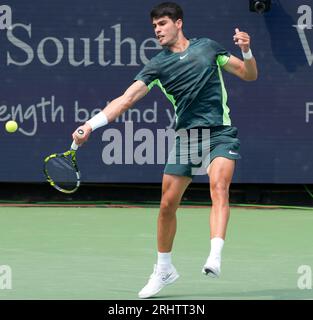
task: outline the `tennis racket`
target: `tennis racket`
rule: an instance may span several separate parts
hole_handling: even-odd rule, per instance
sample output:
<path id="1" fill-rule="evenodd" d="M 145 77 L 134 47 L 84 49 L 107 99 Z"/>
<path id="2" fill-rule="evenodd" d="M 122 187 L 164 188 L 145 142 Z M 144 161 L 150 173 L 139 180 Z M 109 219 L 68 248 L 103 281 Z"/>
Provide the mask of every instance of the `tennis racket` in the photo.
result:
<path id="1" fill-rule="evenodd" d="M 52 154 L 44 159 L 44 174 L 48 183 L 53 187 L 59 191 L 63 193 L 70 194 L 75 192 L 79 188 L 81 175 L 77 165 L 76 154 L 77 148 L 78 150 L 78 145 L 73 140 L 70 150 L 63 153 L 58 153 Z M 83 135 L 84 131 L 79 128 L 78 133 Z"/>

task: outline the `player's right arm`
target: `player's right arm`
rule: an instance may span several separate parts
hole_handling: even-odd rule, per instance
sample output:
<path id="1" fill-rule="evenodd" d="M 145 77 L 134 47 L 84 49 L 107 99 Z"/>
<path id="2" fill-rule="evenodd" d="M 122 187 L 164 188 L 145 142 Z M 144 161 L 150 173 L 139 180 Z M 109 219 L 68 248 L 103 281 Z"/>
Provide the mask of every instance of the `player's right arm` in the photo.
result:
<path id="1" fill-rule="evenodd" d="M 139 100 L 147 94 L 149 90 L 146 84 L 140 80 L 136 80 L 124 93 L 124 94 L 110 102 L 102 111 L 83 125 L 79 127 L 73 132 L 72 136 L 76 144 L 80 145 L 87 141 L 91 132 L 94 130 L 90 123 L 96 123 L 103 120 L 103 125 L 109 122 L 113 121 L 130 108 Z M 83 130 L 84 134 L 79 134 L 76 132 L 80 129 Z M 102 125 L 99 123 L 99 127 Z"/>

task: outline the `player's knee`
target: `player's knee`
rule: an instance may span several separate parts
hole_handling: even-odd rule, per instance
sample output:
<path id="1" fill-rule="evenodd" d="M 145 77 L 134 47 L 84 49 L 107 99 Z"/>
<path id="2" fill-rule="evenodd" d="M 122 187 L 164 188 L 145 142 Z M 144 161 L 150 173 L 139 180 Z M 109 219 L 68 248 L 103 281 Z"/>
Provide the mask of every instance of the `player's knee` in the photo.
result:
<path id="1" fill-rule="evenodd" d="M 162 211 L 166 211 L 170 210 L 170 209 L 172 206 L 171 201 L 168 199 L 162 199 L 161 202 L 160 207 Z"/>
<path id="2" fill-rule="evenodd" d="M 161 201 L 160 208 L 160 213 L 163 214 L 169 215 L 171 214 L 175 214 L 175 202 L 171 199 L 167 197 L 163 197 Z"/>
<path id="3" fill-rule="evenodd" d="M 229 183 L 228 183 L 225 181 L 217 181 L 210 184 L 211 197 L 214 198 L 228 198 L 229 188 Z"/>

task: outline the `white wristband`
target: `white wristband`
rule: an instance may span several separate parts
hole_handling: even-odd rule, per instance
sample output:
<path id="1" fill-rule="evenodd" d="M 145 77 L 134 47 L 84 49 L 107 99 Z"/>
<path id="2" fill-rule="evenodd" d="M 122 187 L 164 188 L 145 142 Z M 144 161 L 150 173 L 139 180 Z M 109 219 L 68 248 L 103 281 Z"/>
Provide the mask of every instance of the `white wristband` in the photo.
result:
<path id="1" fill-rule="evenodd" d="M 242 55 L 245 60 L 249 60 L 253 58 L 252 52 L 250 48 L 248 52 L 243 52 L 242 50 Z"/>
<path id="2" fill-rule="evenodd" d="M 93 117 L 86 122 L 91 126 L 92 131 L 93 131 L 100 127 L 104 126 L 109 123 L 108 122 L 107 116 L 105 115 L 103 111 L 101 111 Z"/>

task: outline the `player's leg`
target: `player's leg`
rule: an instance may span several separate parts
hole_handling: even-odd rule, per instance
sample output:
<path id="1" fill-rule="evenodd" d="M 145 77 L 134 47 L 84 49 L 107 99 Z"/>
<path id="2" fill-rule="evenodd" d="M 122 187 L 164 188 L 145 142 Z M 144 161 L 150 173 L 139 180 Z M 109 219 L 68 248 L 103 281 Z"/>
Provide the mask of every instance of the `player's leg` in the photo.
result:
<path id="1" fill-rule="evenodd" d="M 174 282 L 179 276 L 171 261 L 171 252 L 176 231 L 176 212 L 181 200 L 182 196 L 192 179 L 188 177 L 166 174 L 164 174 L 162 185 L 162 197 L 159 211 L 157 236 L 158 242 L 158 258 L 157 263 L 154 268 L 154 271 L 145 287 L 139 292 L 139 298 L 148 298 L 155 295 L 165 286 Z"/>
<path id="2" fill-rule="evenodd" d="M 216 157 L 212 162 L 209 168 L 208 173 L 210 177 L 210 191 L 212 202 L 212 210 L 210 216 L 210 221 L 211 239 L 217 237 L 225 239 L 226 233 L 227 224 L 229 217 L 229 189 L 233 175 L 235 166 L 235 160 L 233 160 L 221 157 Z"/>
<path id="3" fill-rule="evenodd" d="M 163 178 L 162 187 L 162 195 L 159 214 L 158 219 L 158 232 L 157 236 L 158 242 L 158 251 L 161 253 L 166 253 L 171 252 L 174 238 L 176 231 L 176 211 L 180 203 L 182 197 L 186 189 L 191 182 L 191 178 L 182 176 L 164 174 Z"/>
<path id="4" fill-rule="evenodd" d="M 235 160 L 229 159 L 222 157 L 216 157 L 211 163 L 208 169 L 208 173 L 210 177 L 210 190 L 212 202 L 212 207 L 210 215 L 211 251 L 203 269 L 203 273 L 215 277 L 219 276 L 221 265 L 221 254 L 226 234 L 227 225 L 229 218 L 230 211 L 229 208 L 229 187 L 233 176 L 235 165 Z"/>

